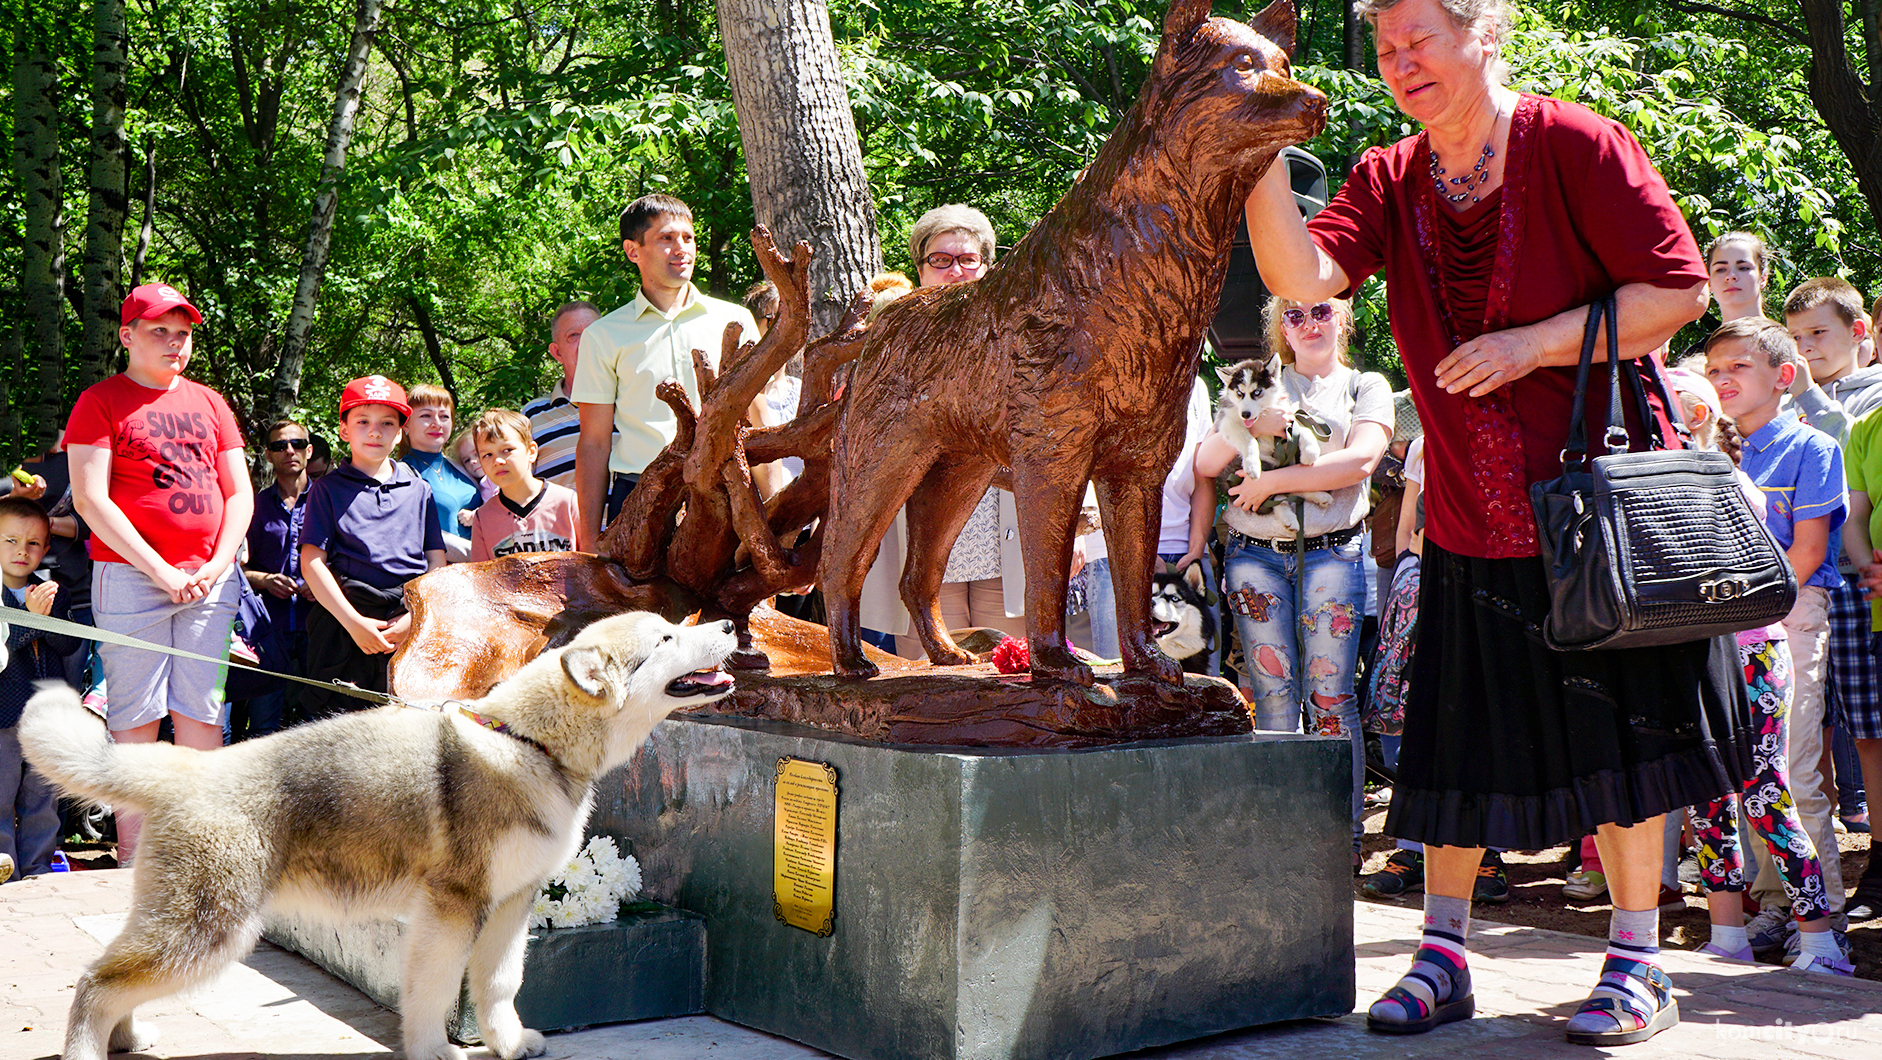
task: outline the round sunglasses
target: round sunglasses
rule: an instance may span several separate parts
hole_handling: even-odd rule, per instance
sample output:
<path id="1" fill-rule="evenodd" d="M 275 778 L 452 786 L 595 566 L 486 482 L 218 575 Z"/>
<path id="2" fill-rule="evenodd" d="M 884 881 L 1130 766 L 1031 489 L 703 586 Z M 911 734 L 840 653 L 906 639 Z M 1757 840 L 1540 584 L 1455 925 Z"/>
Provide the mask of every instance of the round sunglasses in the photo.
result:
<path id="1" fill-rule="evenodd" d="M 1289 328 L 1301 328 L 1310 316 L 1315 323 L 1325 324 L 1331 322 L 1334 316 L 1334 307 L 1328 302 L 1321 302 L 1305 309 L 1296 307 L 1283 310 L 1282 317 L 1284 325 Z"/>

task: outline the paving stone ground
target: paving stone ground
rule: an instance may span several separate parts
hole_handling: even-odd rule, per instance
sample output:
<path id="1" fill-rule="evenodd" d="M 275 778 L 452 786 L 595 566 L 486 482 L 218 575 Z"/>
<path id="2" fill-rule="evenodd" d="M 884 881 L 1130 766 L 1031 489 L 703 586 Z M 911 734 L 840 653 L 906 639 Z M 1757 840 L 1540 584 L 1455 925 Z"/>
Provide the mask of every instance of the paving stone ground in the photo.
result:
<path id="1" fill-rule="evenodd" d="M 1135 1054 L 1146 1060 L 1258 1060 L 1331 1056 L 1401 1060 L 1424 1058 L 1590 1058 L 1607 1052 L 1566 1045 L 1560 1029 L 1599 972 L 1600 940 L 1546 930 L 1475 922 L 1471 945 L 1479 1018 L 1412 1039 L 1374 1035 L 1364 1031 L 1363 1014 L 1253 1029 Z M 1768 966 L 1736 965 L 1684 951 L 1664 952 L 1684 1018 L 1681 1026 L 1645 1044 L 1612 1051 L 1633 1060 L 1672 1057 L 1712 1060 L 1857 1059 L 1882 1055 L 1882 983 L 1803 976 Z M 394 1054 L 398 1042 L 397 1017 L 299 957 L 263 943 L 246 961 L 186 996 L 163 999 L 139 1010 L 163 1031 L 152 1058 L 348 1058 Z M 130 903 L 130 872 L 112 869 L 43 876 L 0 887 L 0 1060 L 52 1057 L 60 1047 L 73 981 L 119 924 Z M 702 1015 L 551 1035 L 549 1058 L 605 1060 L 795 1060 L 825 1053 Z M 1417 937 L 1420 914 L 1415 910 L 1360 901 L 1354 910 L 1361 1006 L 1396 981 Z"/>

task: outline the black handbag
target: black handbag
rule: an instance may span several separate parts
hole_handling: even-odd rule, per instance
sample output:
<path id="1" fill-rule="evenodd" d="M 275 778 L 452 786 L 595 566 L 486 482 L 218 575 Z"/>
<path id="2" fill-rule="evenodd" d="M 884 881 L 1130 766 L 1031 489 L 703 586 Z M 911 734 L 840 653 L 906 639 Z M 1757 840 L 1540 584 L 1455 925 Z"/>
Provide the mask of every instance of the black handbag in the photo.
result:
<path id="1" fill-rule="evenodd" d="M 1548 645 L 1559 650 L 1618 649 L 1689 642 L 1764 626 L 1790 613 L 1799 584 L 1783 550 L 1741 492 L 1732 460 L 1723 453 L 1684 448 L 1684 440 L 1663 438 L 1647 401 L 1641 366 L 1618 358 L 1616 310 L 1611 296 L 1591 306 L 1580 359 L 1562 476 L 1529 487 L 1553 606 L 1543 630 Z M 1605 454 L 1588 461 L 1587 389 L 1597 331 L 1606 316 L 1610 392 Z M 1633 453 L 1623 417 L 1621 380 L 1627 374 L 1653 449 Z M 1654 376 L 1651 383 L 1676 417 L 1678 408 Z"/>

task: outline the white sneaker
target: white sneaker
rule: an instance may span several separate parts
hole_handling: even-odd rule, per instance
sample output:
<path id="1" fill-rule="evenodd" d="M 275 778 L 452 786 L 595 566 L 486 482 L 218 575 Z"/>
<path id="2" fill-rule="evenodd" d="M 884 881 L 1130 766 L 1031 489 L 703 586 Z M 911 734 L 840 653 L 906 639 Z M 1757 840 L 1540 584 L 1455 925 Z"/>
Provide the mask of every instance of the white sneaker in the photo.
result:
<path id="1" fill-rule="evenodd" d="M 1781 948 L 1796 931 L 1796 922 L 1788 910 L 1774 907 L 1764 909 L 1746 924 L 1748 942 L 1755 953 L 1762 954 Z"/>

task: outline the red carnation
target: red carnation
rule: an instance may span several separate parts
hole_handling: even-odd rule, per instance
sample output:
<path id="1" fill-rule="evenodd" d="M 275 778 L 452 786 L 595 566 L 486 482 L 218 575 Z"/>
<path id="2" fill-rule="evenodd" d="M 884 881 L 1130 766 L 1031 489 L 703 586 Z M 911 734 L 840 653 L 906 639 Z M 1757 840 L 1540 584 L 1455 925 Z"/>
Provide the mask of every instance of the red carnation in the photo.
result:
<path id="1" fill-rule="evenodd" d="M 992 661 L 998 671 L 1004 674 L 1017 674 L 1029 671 L 1029 651 L 1027 641 L 1022 638 L 1008 637 L 995 648 L 992 654 Z"/>

